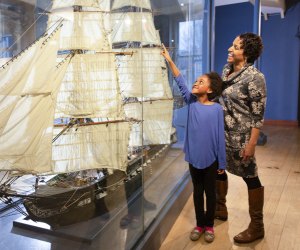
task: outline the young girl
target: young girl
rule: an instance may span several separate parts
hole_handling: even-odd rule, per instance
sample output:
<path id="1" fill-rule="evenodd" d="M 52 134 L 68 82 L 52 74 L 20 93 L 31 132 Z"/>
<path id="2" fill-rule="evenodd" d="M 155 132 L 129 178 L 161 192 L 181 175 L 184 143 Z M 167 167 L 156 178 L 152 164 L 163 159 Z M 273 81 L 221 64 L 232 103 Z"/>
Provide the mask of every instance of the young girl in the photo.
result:
<path id="1" fill-rule="evenodd" d="M 211 72 L 198 77 L 192 88 L 190 93 L 179 70 L 172 60 L 166 48 L 162 45 L 163 49 L 162 53 L 170 67 L 176 82 L 183 97 L 188 106 L 188 117 L 184 147 L 185 159 L 188 163 L 194 189 L 193 196 L 196 219 L 196 226 L 192 231 L 189 238 L 194 241 L 199 239 L 204 232 L 204 237 L 207 242 L 212 242 L 214 239 L 214 216 L 216 204 L 216 195 L 215 191 L 216 175 L 217 171 L 223 173 L 226 165 L 224 129 L 224 119 L 222 106 L 210 100 L 221 94 L 222 86 L 222 81 L 219 75 L 215 72 Z M 204 210 L 204 191 L 206 198 L 206 213 Z"/>

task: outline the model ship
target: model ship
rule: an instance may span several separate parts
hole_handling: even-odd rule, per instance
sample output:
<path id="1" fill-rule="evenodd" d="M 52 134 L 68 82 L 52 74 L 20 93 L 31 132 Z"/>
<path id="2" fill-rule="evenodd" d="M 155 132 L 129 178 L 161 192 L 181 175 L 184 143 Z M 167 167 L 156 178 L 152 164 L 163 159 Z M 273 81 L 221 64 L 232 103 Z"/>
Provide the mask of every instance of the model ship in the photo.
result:
<path id="1" fill-rule="evenodd" d="M 54 0 L 48 16 L 48 28 L 46 34 L 1 67 L 0 74 L 0 170 L 0 199 L 7 204 L 14 202 L 12 197 L 22 197 L 26 218 L 46 223 L 53 227 L 63 226 L 89 219 L 95 216 L 108 213 L 108 203 L 111 210 L 118 205 L 118 191 L 124 181 L 134 183 L 146 165 L 169 147 L 172 142 L 172 121 L 173 99 L 169 85 L 166 64 L 160 53 L 160 37 L 155 29 L 149 0 L 137 1 L 115 0 L 111 6 L 110 1 L 84 0 Z M 25 190 L 20 189 L 14 181 L 29 177 L 35 181 Z M 136 183 L 136 190 L 140 187 L 140 183 Z"/>

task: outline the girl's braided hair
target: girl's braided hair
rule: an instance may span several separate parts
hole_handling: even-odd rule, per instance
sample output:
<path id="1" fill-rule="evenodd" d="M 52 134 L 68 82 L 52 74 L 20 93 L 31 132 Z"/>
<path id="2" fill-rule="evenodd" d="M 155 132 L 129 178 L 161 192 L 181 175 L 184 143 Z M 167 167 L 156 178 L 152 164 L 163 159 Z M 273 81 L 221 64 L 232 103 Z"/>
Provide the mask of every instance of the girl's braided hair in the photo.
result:
<path id="1" fill-rule="evenodd" d="M 208 96 L 209 100 L 212 100 L 216 98 L 216 97 L 221 95 L 222 91 L 222 80 L 218 73 L 213 71 L 205 74 L 209 79 L 210 81 L 210 87 L 212 91 L 212 93 L 208 93 Z"/>

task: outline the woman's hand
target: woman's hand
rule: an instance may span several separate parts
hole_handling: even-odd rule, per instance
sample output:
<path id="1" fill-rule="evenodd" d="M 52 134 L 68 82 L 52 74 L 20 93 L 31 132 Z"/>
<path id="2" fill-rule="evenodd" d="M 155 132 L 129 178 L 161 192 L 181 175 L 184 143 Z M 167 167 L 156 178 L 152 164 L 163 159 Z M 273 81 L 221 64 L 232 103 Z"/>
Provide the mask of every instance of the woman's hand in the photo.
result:
<path id="1" fill-rule="evenodd" d="M 244 158 L 241 160 L 245 161 L 249 160 L 254 156 L 255 152 L 255 145 L 253 144 L 248 143 L 248 145 L 247 143 L 244 149 L 241 153 L 241 157 Z"/>
<path id="2" fill-rule="evenodd" d="M 171 62 L 172 60 L 169 54 L 169 53 L 163 43 L 162 44 L 162 50 L 161 54 L 163 55 L 167 62 Z"/>

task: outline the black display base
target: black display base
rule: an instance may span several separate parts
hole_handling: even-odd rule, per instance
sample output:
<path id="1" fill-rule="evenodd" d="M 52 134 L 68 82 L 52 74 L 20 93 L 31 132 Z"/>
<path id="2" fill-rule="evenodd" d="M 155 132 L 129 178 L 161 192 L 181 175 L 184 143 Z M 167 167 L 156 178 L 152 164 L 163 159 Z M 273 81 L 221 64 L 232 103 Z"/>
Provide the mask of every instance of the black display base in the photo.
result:
<path id="1" fill-rule="evenodd" d="M 164 206 L 161 210 L 158 216 L 154 222 L 150 225 L 135 246 L 134 249 L 139 249 L 148 250 L 159 249 L 164 240 L 171 229 L 174 223 L 181 212 L 191 194 L 193 190 L 192 184 L 188 170 L 179 182 L 178 182 L 176 187 L 170 196 L 169 200 L 166 201 Z"/>
<path id="2" fill-rule="evenodd" d="M 89 220 L 67 226 L 61 227 L 57 229 L 52 229 L 48 224 L 40 222 L 35 222 L 31 220 L 27 220 L 25 217 L 21 217 L 13 222 L 13 226 L 24 229 L 30 230 L 35 232 L 54 236 L 77 241 L 88 243 L 90 244 L 97 236 L 102 231 L 106 223 L 110 220 L 107 218 L 103 218 L 103 216 L 99 216 Z"/>

